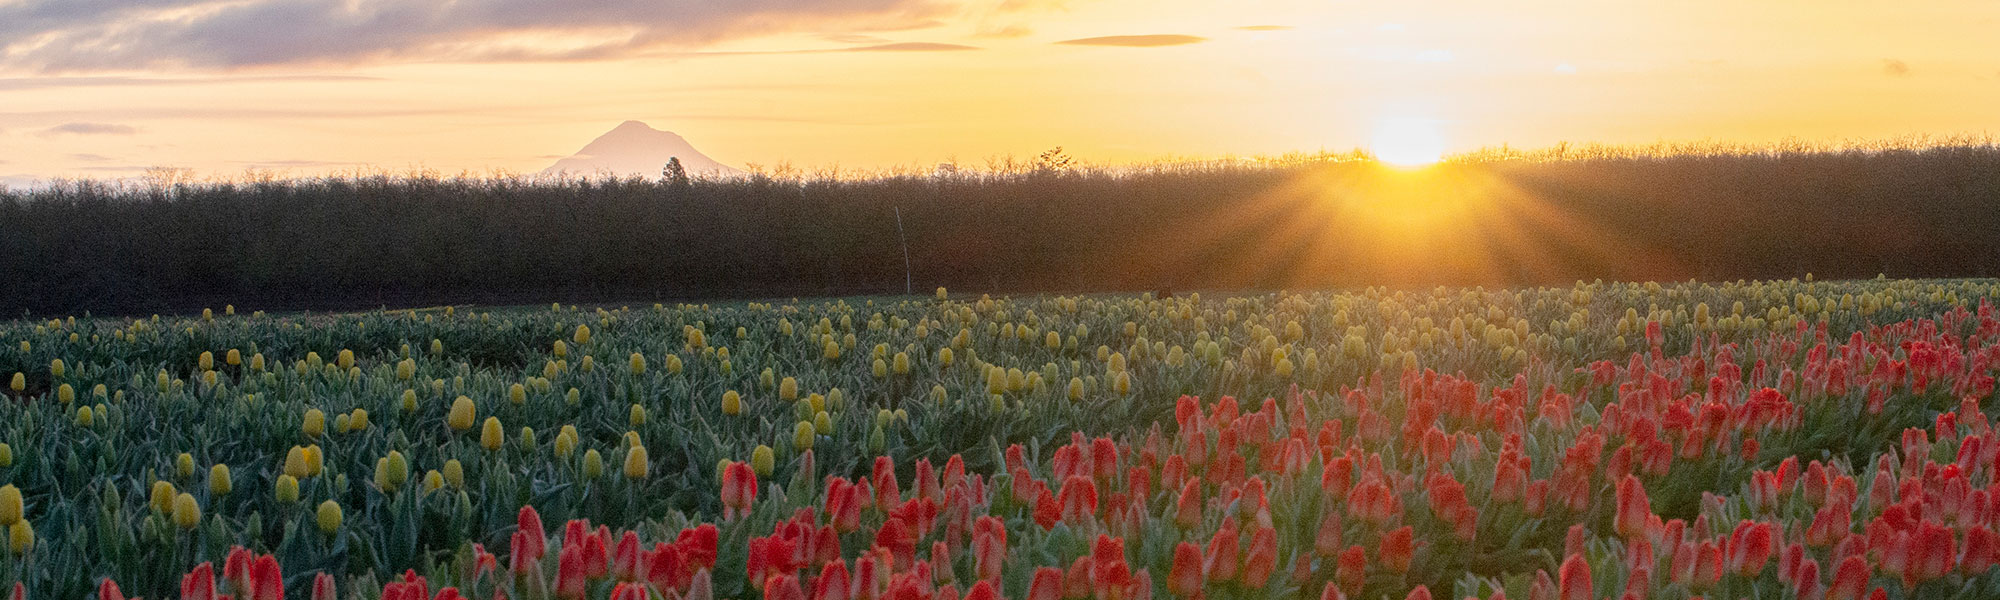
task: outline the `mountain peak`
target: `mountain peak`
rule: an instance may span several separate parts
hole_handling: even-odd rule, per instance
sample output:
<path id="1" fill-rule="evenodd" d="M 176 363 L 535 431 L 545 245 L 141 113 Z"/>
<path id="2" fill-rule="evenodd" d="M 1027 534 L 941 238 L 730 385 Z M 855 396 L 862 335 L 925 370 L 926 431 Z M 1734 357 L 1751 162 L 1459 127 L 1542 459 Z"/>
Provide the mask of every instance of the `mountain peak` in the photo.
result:
<path id="1" fill-rule="evenodd" d="M 656 129 L 641 121 L 627 120 L 588 143 L 582 149 L 543 170 L 542 174 L 595 174 L 606 173 L 621 176 L 657 177 L 669 159 L 678 158 L 687 172 L 694 175 L 730 175 L 742 172 L 718 162 L 700 152 L 681 136 L 672 132 Z"/>

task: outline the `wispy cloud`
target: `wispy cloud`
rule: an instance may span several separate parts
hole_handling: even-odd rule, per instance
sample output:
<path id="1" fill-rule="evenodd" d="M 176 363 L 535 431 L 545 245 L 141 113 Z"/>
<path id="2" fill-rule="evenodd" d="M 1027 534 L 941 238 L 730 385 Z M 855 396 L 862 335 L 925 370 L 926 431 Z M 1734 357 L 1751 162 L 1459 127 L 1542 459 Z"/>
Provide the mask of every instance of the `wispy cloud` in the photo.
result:
<path id="1" fill-rule="evenodd" d="M 1129 47 L 1158 47 L 1194 44 L 1207 41 L 1207 38 L 1189 35 L 1171 34 L 1150 34 L 1148 35 L 1128 35 L 1093 37 L 1060 41 L 1056 44 L 1071 45 Z"/>
<path id="2" fill-rule="evenodd" d="M 77 153 L 68 155 L 71 160 L 83 162 L 108 162 L 115 159 L 103 155 L 88 153 Z"/>
<path id="3" fill-rule="evenodd" d="M 131 126 L 115 124 L 90 122 L 68 122 L 41 131 L 39 135 L 46 137 L 64 135 L 131 135 L 136 134 L 138 130 Z"/>
<path id="4" fill-rule="evenodd" d="M 1908 77 L 1911 73 L 1911 69 L 1907 63 L 1898 59 L 1884 59 L 1882 62 L 1882 73 L 1891 77 Z"/>
<path id="5" fill-rule="evenodd" d="M 138 87 L 206 85 L 269 82 L 351 82 L 384 80 L 377 77 L 346 75 L 287 75 L 278 76 L 181 77 L 177 78 L 145 77 L 32 77 L 0 78 L 0 91 L 87 87 Z"/>
<path id="6" fill-rule="evenodd" d="M 357 2 L 339 0 L 20 0 L 0 4 L 0 68 L 60 72 L 172 67 L 223 68 L 278 65 L 429 61 L 585 60 L 639 55 L 675 48 L 690 48 L 728 39 L 795 31 L 892 31 L 933 24 L 958 10 L 951 0 L 605 0 L 563 3 L 551 0 L 459 0 L 452 2 Z"/>
<path id="7" fill-rule="evenodd" d="M 1253 25 L 1239 27 L 1236 29 L 1248 31 L 1280 31 L 1294 29 L 1290 26 L 1280 25 Z"/>
<path id="8" fill-rule="evenodd" d="M 948 51 L 979 50 L 979 47 L 964 45 L 944 43 L 912 42 L 892 43 L 848 48 L 847 51 L 897 51 L 901 52 L 920 51 Z"/>

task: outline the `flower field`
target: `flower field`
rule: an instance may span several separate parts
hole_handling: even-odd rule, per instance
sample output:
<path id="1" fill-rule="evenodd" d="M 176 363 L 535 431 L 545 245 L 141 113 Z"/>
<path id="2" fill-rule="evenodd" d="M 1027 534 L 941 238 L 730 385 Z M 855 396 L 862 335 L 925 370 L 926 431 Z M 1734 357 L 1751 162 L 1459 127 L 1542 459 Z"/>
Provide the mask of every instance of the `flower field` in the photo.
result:
<path id="1" fill-rule="evenodd" d="M 24 320 L 0 323 L 0 546 L 0 578 L 14 598 L 457 599 L 1093 600 L 1303 598 L 1782 598 L 2000 598 L 2000 500 L 1994 492 L 2000 437 L 1990 416 L 2000 358 L 2000 281 L 1810 281 L 1721 284 L 1580 283 L 1572 287 L 1219 295 L 997 298 L 950 296 L 714 305 L 430 309 L 273 316 L 225 308 L 177 318 Z"/>

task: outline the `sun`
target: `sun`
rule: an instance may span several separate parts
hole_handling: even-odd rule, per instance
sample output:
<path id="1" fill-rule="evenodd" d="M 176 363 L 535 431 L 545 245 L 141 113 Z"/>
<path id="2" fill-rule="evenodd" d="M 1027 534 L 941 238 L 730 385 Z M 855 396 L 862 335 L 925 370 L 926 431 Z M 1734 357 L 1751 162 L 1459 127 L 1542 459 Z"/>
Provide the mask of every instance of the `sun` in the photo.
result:
<path id="1" fill-rule="evenodd" d="M 1435 119 L 1406 117 L 1383 118 L 1378 121 L 1371 141 L 1370 150 L 1377 159 L 1386 164 L 1402 167 L 1418 167 L 1438 162 L 1445 153 L 1445 142 L 1440 121 Z"/>

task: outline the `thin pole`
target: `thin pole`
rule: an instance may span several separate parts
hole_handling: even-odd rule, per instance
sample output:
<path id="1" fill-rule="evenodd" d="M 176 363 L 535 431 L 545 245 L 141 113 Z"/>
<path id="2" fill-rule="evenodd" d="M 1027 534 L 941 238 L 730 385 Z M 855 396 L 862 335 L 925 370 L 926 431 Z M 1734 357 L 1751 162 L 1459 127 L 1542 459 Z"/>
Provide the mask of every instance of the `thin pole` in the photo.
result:
<path id="1" fill-rule="evenodd" d="M 906 283 L 906 295 L 914 295 L 910 256 L 906 237 L 900 215 L 900 206 L 893 207 L 894 208 L 899 237 L 901 243 L 905 265 Z"/>

